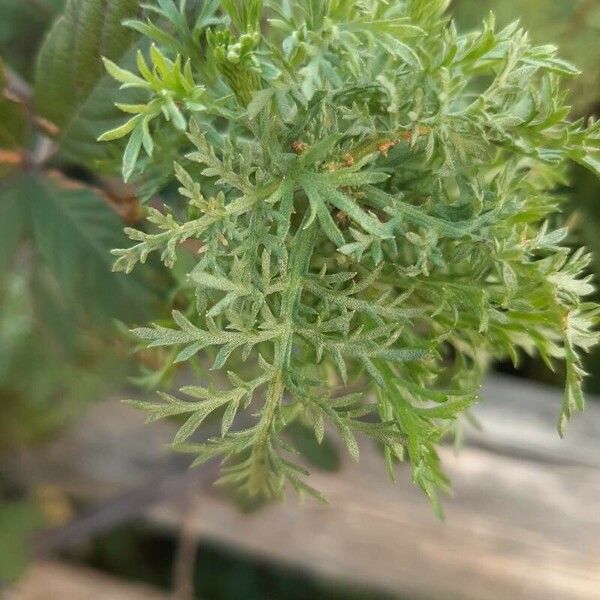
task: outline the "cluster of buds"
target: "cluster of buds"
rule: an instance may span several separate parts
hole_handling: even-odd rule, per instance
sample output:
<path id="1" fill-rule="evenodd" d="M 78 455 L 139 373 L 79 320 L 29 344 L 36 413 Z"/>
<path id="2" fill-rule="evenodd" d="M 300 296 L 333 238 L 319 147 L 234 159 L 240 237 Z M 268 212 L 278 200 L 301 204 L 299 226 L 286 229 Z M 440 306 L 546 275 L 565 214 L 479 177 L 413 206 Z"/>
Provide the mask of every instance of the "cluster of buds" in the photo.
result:
<path id="1" fill-rule="evenodd" d="M 246 106 L 251 102 L 253 92 L 260 88 L 260 64 L 256 56 L 255 51 L 260 42 L 260 32 L 256 31 L 242 34 L 238 38 L 229 30 L 222 29 L 214 31 L 210 29 L 207 33 L 207 39 L 216 60 L 217 67 L 242 105 Z"/>

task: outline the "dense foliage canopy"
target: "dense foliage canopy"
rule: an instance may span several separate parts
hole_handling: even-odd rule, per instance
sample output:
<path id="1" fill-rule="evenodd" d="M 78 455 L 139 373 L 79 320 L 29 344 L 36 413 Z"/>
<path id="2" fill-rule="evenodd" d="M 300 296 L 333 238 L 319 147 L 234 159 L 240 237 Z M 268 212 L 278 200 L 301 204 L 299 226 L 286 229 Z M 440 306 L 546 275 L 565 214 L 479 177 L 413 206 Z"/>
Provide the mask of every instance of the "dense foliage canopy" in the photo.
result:
<path id="1" fill-rule="evenodd" d="M 556 360 L 566 362 L 566 390 L 559 423 L 561 434 L 572 411 L 583 408 L 581 353 L 596 343 L 597 306 L 582 299 L 593 291 L 585 272 L 590 257 L 563 244 L 568 231 L 557 224 L 561 197 L 555 193 L 571 160 L 599 172 L 600 124 L 570 123 L 559 78 L 577 75 L 577 68 L 557 57 L 554 45 L 534 46 L 517 23 L 498 30 L 491 15 L 478 31 L 461 35 L 446 15 L 447 0 L 357 0 L 230 0 L 194 2 L 160 0 L 145 7 L 143 17 L 125 1 L 98 17 L 121 44 L 105 61 L 106 71 L 124 90 L 116 107 L 130 116 L 102 134 L 95 159 L 100 164 L 121 147 L 123 151 L 123 175 L 152 196 L 175 176 L 186 204 L 185 212 L 148 208 L 150 231 L 126 230 L 134 245 L 116 251 L 116 269 L 129 272 L 155 252 L 172 268 L 185 247 L 198 251 L 186 281 L 188 305 L 169 322 L 135 331 L 151 347 L 172 347 L 167 366 L 211 356 L 211 370 L 203 370 L 197 385 L 183 388 L 179 397 L 163 394 L 160 403 L 139 403 L 154 418 L 186 416 L 174 445 L 197 456 L 196 465 L 217 456 L 226 460 L 222 481 L 244 487 L 250 494 L 280 495 L 286 485 L 319 496 L 306 482 L 307 472 L 295 460 L 285 427 L 297 420 L 310 424 L 321 441 L 328 426 L 337 429 L 354 459 L 360 455 L 355 433 L 369 435 L 383 445 L 391 476 L 396 461 L 409 458 L 414 480 L 436 504 L 437 490 L 448 486 L 435 447 L 478 399 L 481 379 L 489 359 L 509 357 L 518 362 L 520 352 L 540 355 L 552 369 Z M 67 124 L 64 135 L 98 126 L 98 118 L 83 128 L 89 103 L 72 115 L 59 90 L 48 90 L 57 94 L 56 116 Z M 189 440 L 213 411 L 222 415 L 221 433 L 200 445 Z M 39 65 L 50 72 L 64 48 L 50 44 Z M 122 12 L 131 13 L 125 25 L 142 39 L 115 32 Z M 77 16 L 73 0 L 55 32 Z M 104 80 L 95 100 L 102 102 L 110 83 Z M 83 151 L 74 136 L 72 152 Z"/>

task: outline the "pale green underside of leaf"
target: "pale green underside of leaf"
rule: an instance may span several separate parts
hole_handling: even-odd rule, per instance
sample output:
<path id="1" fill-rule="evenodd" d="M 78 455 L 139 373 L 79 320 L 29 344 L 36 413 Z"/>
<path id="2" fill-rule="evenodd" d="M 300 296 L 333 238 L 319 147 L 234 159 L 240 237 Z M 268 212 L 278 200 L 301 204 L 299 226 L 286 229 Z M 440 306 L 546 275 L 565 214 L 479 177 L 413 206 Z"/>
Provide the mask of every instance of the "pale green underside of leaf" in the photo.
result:
<path id="1" fill-rule="evenodd" d="M 121 113 L 113 104 L 119 85 L 107 75 L 101 60 L 103 56 L 118 63 L 124 59 L 135 43 L 135 35 L 120 24 L 124 19 L 138 15 L 140 4 L 134 0 L 69 0 L 64 13 L 51 30 L 39 54 L 35 85 L 35 102 L 38 112 L 60 128 L 59 144 L 65 156 L 78 162 L 88 163 L 105 158 L 109 152 L 108 147 L 96 143 L 97 136 L 116 125 L 123 119 Z"/>

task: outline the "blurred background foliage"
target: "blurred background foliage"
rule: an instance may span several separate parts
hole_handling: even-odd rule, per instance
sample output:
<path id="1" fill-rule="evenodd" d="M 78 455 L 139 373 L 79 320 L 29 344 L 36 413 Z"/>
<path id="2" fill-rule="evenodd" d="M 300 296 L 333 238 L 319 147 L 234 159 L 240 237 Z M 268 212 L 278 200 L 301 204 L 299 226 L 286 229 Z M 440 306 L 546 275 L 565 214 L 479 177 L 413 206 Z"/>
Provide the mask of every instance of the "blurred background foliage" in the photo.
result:
<path id="1" fill-rule="evenodd" d="M 62 142 L 62 122 L 46 120 L 37 109 L 40 93 L 33 93 L 36 60 L 43 38 L 65 4 L 63 0 L 1 0 L 0 13 L 0 341 L 0 400 L 3 410 L 0 425 L 0 449 L 37 440 L 74 416 L 87 400 L 103 398 L 109 389 L 122 386 L 131 369 L 127 367 L 129 351 L 114 328 L 114 319 L 130 323 L 165 315 L 173 281 L 155 264 L 149 265 L 132 278 L 111 273 L 111 249 L 126 244 L 122 230 L 125 224 L 135 222 L 143 214 L 134 190 L 121 185 L 118 179 L 104 178 L 88 167 L 90 160 L 85 152 L 65 154 Z M 64 109 L 77 113 L 89 98 L 79 81 L 72 85 L 80 91 Z M 86 73 L 92 84 L 101 77 L 100 71 Z M 93 141 L 93 132 L 85 133 Z"/>
<path id="2" fill-rule="evenodd" d="M 47 119 L 38 109 L 39 93 L 35 91 L 37 58 L 45 36 L 66 5 L 65 0 L 0 0 L 0 409 L 0 453 L 17 452 L 39 444 L 82 414 L 88 402 L 104 400 L 113 390 L 122 389 L 135 371 L 131 351 L 115 324 L 119 321 L 130 323 L 167 315 L 174 282 L 155 262 L 146 266 L 133 279 L 112 273 L 110 249 L 125 244 L 124 225 L 137 222 L 143 213 L 134 189 L 123 186 L 121 182 L 90 167 L 90 157 L 83 153 L 65 153 L 62 142 L 62 124 Z M 14 578 L 25 563 L 23 535 L 43 522 L 40 511 L 27 490 L 16 490 L 0 479 L 0 582 Z M 71 82 L 81 93 L 62 89 L 73 101 L 63 105 L 75 114 L 88 99 L 78 80 Z M 83 73 L 99 78 L 102 73 L 101 68 Z M 93 132 L 84 132 L 93 143 Z"/>
<path id="3" fill-rule="evenodd" d="M 0 504 L 0 530 L 2 534 L 0 538 L 0 587 L 3 582 L 15 580 L 25 568 L 27 564 L 28 557 L 22 540 L 37 527 L 44 523 L 37 503 L 29 499 L 4 499 Z M 4 492 L 0 485 L 0 493 Z"/>
<path id="4" fill-rule="evenodd" d="M 142 198 L 156 187 L 151 180 L 142 190 L 122 185 L 118 178 L 120 156 L 111 157 L 93 143 L 98 132 L 108 129 L 114 114 L 109 104 L 103 113 L 104 120 L 90 129 L 80 108 L 94 102 L 105 105 L 114 93 L 97 60 L 77 79 L 78 97 L 73 90 L 50 88 L 36 80 L 36 58 L 46 33 L 65 6 L 67 0 L 0 0 L 0 407 L 0 452 L 12 451 L 40 442 L 77 417 L 89 401 L 98 401 L 124 386 L 137 369 L 125 340 L 113 323 L 118 320 L 129 324 L 167 315 L 180 284 L 153 262 L 136 271 L 135 277 L 112 274 L 110 249 L 124 246 L 123 225 L 139 223 L 143 214 Z M 501 25 L 519 18 L 534 40 L 544 43 L 551 39 L 560 47 L 562 56 L 578 65 L 583 72 L 570 89 L 574 116 L 587 117 L 600 114 L 600 1 L 594 0 L 453 0 L 450 9 L 463 29 L 477 26 L 491 9 Z M 0 580 L 14 578 L 26 561 L 18 541 L 42 519 L 37 506 L 14 490 L 3 488 L 0 480 Z M 560 191 L 568 198 L 569 221 L 574 235 L 595 252 L 596 273 L 600 274 L 600 211 L 598 182 L 582 170 L 574 168 L 570 186 Z M 213 590 L 242 585 L 248 599 L 266 596 L 256 581 L 265 581 L 263 567 L 214 552 L 207 557 L 199 577 L 207 597 L 214 597 Z M 129 531 L 98 542 L 88 561 L 142 579 L 153 580 L 138 569 L 156 573 L 157 561 L 146 566 L 139 552 L 140 536 Z M 292 431 L 308 459 L 325 469 L 336 470 L 339 460 L 330 445 L 320 449 L 305 431 Z M 282 597 L 285 586 L 314 597 L 335 597 L 316 586 L 301 588 L 295 575 L 270 573 L 272 598 Z M 124 31 L 114 32 L 113 42 L 102 40 L 107 54 L 124 55 L 135 41 Z M 590 389 L 600 393 L 600 353 L 589 358 Z M 520 375 L 548 380 L 548 372 L 532 359 L 521 366 Z M 125 14 L 139 10 L 138 1 L 123 2 Z M 161 200 L 176 203 L 175 195 L 166 189 Z M 46 98 L 53 98 L 53 108 L 43 109 Z M 242 597 L 233 589 L 222 598 Z M 98 49 L 90 42 L 89 53 Z M 359 597 L 349 593 L 338 597 Z"/>
<path id="5" fill-rule="evenodd" d="M 41 42 L 51 24 L 64 8 L 66 0 L 2 0 L 0 7 L 0 44 L 1 54 L 4 61 L 28 79 L 32 80 L 35 67 L 35 58 Z"/>

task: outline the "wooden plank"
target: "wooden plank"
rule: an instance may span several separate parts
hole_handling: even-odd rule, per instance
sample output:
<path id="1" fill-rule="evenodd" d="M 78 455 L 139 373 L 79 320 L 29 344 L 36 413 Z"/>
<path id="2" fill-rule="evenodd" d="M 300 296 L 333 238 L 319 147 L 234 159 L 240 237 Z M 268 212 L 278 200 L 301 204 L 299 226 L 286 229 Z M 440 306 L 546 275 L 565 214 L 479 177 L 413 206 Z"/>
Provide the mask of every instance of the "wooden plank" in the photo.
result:
<path id="1" fill-rule="evenodd" d="M 475 410 L 484 430 L 467 432 L 468 445 L 457 458 L 449 447 L 441 451 L 457 494 L 446 502 L 447 522 L 437 522 L 423 496 L 409 482 L 409 472 L 401 469 L 396 486 L 388 483 L 380 456 L 371 444 L 363 443 L 360 465 L 346 464 L 340 474 L 314 473 L 310 482 L 331 497 L 331 508 L 309 502 L 300 505 L 293 496 L 283 505 L 270 505 L 250 515 L 243 515 L 214 489 L 200 486 L 196 518 L 183 517 L 177 503 L 165 502 L 148 511 L 148 517 L 155 525 L 175 531 L 185 522 L 200 539 L 225 544 L 324 576 L 383 588 L 413 598 L 468 600 L 598 600 L 600 585 L 600 404 L 591 402 L 585 415 L 575 415 L 565 440 L 559 440 L 554 426 L 560 402 L 560 391 L 541 388 L 528 382 L 495 376 L 484 389 L 486 400 Z M 179 499 L 190 491 L 181 456 L 169 455 L 166 446 L 174 431 L 170 423 L 143 425 L 143 414 L 113 402 L 96 406 L 82 423 L 40 452 L 15 461 L 9 471 L 21 480 L 57 484 L 82 499 L 108 500 L 115 495 L 122 519 L 132 517 L 130 501 L 124 511 L 118 502 L 132 494 L 138 512 L 158 498 L 168 496 L 169 477 L 175 475 L 173 497 Z M 135 494 L 140 485 L 157 489 L 160 495 Z M 198 471 L 198 478 L 204 482 L 213 475 Z"/>
<path id="2" fill-rule="evenodd" d="M 128 584 L 91 570 L 55 562 L 44 562 L 34 564 L 20 583 L 7 591 L 3 597 L 7 600 L 153 600 L 166 600 L 170 597 L 148 586 Z"/>
<path id="3" fill-rule="evenodd" d="M 169 446 L 176 430 L 171 422 L 159 422 L 146 427 L 144 412 L 133 409 L 117 399 L 91 405 L 85 416 L 64 432 L 41 447 L 27 448 L 13 457 L 3 457 L 0 468 L 6 477 L 19 484 L 33 486 L 49 484 L 59 488 L 81 500 L 101 502 L 170 474 L 184 470 L 185 464 L 183 458 L 171 452 Z"/>
<path id="4" fill-rule="evenodd" d="M 241 513 L 228 501 L 209 489 L 200 493 L 197 515 L 186 524 L 202 539 L 234 546 L 247 552 L 300 567 L 318 575 L 379 587 L 411 598 L 470 600 L 599 600 L 600 580 L 600 473 L 595 469 L 518 460 L 475 448 L 466 449 L 458 458 L 447 448 L 442 453 L 454 482 L 457 495 L 446 503 L 447 519 L 441 523 L 433 515 L 421 494 L 409 483 L 408 472 L 401 472 L 397 486 L 388 484 L 380 457 L 371 445 L 363 445 L 360 465 L 347 465 L 339 476 L 316 473 L 310 483 L 325 492 L 333 504 L 324 507 L 308 501 L 305 505 L 290 497 L 285 504 L 271 505 L 250 515 Z M 149 519 L 164 527 L 177 530 L 183 521 L 179 510 L 168 503 L 150 510 Z"/>
<path id="5" fill-rule="evenodd" d="M 564 464 L 574 464 L 594 466 L 600 468 L 600 399 L 589 397 L 585 413 L 574 413 L 572 420 L 567 427 L 565 439 L 560 439 L 555 425 L 562 401 L 562 390 L 553 387 L 543 386 L 524 379 L 496 375 L 488 377 L 482 393 L 482 400 L 474 413 L 483 425 L 482 430 L 467 429 L 467 438 L 470 443 L 501 453 Z"/>

